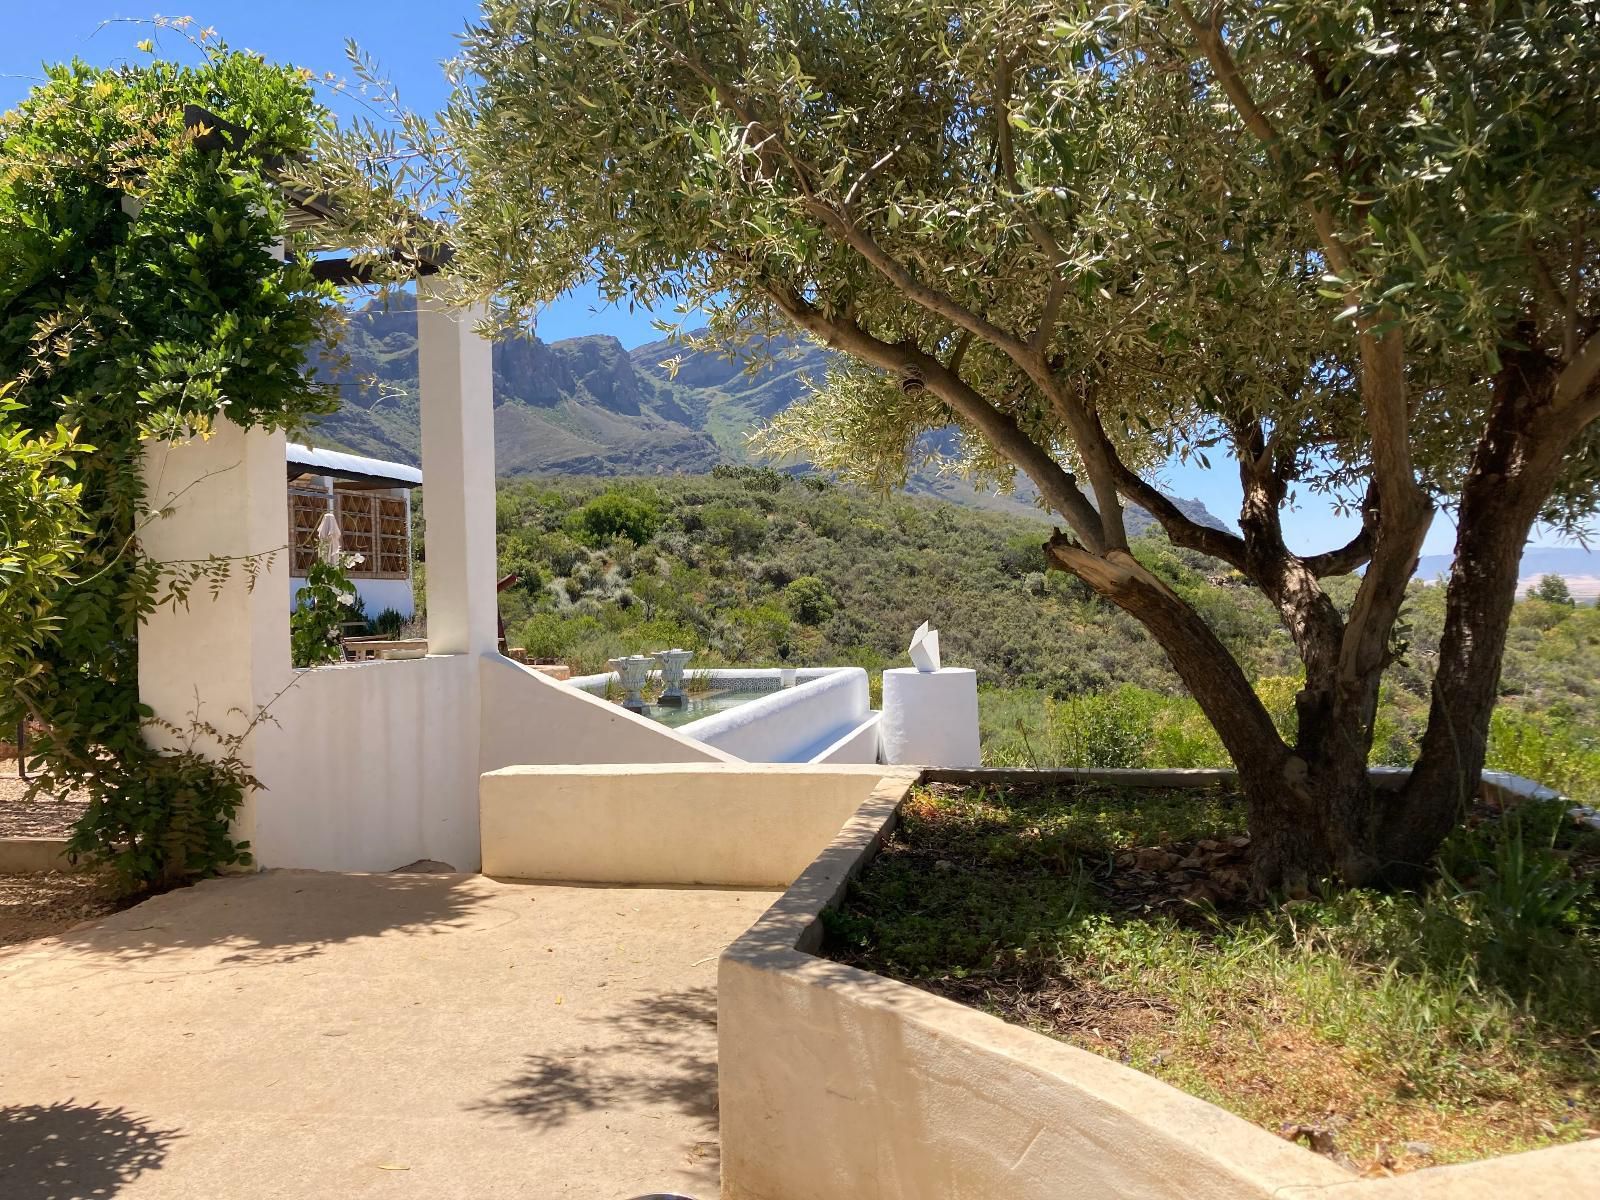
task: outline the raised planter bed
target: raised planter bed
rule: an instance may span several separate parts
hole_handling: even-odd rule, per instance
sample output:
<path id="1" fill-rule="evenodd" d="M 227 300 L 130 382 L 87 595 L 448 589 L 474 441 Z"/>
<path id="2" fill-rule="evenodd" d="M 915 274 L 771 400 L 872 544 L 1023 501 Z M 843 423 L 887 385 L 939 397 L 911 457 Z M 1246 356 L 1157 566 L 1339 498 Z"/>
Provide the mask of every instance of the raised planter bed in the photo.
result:
<path id="1" fill-rule="evenodd" d="M 822 912 L 841 903 L 851 878 L 864 869 L 894 826 L 903 795 L 881 788 L 757 924 L 725 952 L 719 970 L 720 1093 L 725 1200 L 808 1200 L 845 1195 L 863 1200 L 916 1198 L 1199 1197 L 1526 1197 L 1541 1200 L 1586 1194 L 1600 1175 L 1600 1142 L 1583 1142 L 1456 1166 L 1428 1168 L 1388 1179 L 1360 1179 L 1334 1162 L 1127 1066 L 902 983 L 816 956 L 823 939 Z M 1212 787 L 1228 782 L 1228 773 L 1058 772 L 1060 780 Z M 1527 781 L 1487 781 L 1485 793 L 1526 795 Z M 928 778 L 972 782 L 1001 778 L 981 772 L 931 772 Z"/>

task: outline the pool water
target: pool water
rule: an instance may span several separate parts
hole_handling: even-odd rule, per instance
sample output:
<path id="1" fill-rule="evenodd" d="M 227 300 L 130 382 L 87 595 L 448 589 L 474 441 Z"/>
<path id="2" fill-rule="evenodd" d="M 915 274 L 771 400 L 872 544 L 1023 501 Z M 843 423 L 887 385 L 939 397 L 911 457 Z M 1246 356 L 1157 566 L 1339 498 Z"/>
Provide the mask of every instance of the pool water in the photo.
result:
<path id="1" fill-rule="evenodd" d="M 690 694 L 686 704 L 681 706 L 646 705 L 641 715 L 671 728 L 675 728 L 714 714 L 729 710 L 771 694 L 780 689 L 775 682 L 770 688 L 726 688 Z"/>

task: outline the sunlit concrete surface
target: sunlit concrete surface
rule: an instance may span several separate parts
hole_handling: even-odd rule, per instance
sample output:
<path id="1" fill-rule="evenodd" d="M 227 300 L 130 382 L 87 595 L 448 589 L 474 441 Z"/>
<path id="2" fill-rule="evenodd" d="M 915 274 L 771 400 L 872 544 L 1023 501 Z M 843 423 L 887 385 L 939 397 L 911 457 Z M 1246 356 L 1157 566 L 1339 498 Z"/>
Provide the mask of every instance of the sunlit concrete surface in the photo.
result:
<path id="1" fill-rule="evenodd" d="M 134 1200 L 242 1197 L 625 1198 L 662 1190 L 713 1198 L 718 1188 L 715 979 L 717 954 L 765 909 L 774 892 L 527 885 L 457 874 L 352 875 L 274 872 L 207 883 L 163 896 L 67 935 L 0 952 L 0 1195 L 7 1200 L 112 1196 Z"/>

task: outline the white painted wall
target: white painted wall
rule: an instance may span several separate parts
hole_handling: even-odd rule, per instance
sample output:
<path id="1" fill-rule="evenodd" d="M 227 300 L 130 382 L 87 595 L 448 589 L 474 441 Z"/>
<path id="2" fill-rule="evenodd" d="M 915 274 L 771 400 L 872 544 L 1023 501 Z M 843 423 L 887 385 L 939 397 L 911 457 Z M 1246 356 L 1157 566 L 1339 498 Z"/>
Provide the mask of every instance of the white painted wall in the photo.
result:
<path id="1" fill-rule="evenodd" d="M 413 588 L 410 579 L 354 579 L 354 583 L 368 617 L 375 618 L 386 609 L 392 608 L 408 619 L 415 613 Z M 290 577 L 289 582 L 289 594 L 291 611 L 295 605 L 297 592 L 305 586 L 307 581 L 301 577 Z"/>
<path id="2" fill-rule="evenodd" d="M 721 713 L 717 713 L 679 727 L 679 733 L 752 763 L 806 762 L 829 749 L 869 719 L 870 694 L 866 672 L 859 668 L 842 668 L 825 673 L 794 688 L 775 692 Z"/>
<path id="3" fill-rule="evenodd" d="M 735 757 L 686 738 L 672 730 L 494 653 L 482 659 L 482 771 L 520 764 L 641 763 L 684 762 L 735 762 Z"/>
<path id="4" fill-rule="evenodd" d="M 1380 1179 L 1364 1179 L 1245 1120 L 1129 1067 L 891 979 L 814 956 L 822 940 L 821 912 L 837 902 L 886 834 L 915 773 L 887 770 L 882 783 L 779 899 L 720 958 L 718 977 L 718 1068 L 723 1200 L 990 1200 L 1054 1200 L 1111 1197 L 1163 1200 L 1560 1200 L 1593 1194 L 1600 1175 L 1600 1141 L 1588 1141 Z"/>
<path id="5" fill-rule="evenodd" d="M 976 672 L 970 668 L 944 668 L 926 673 L 913 668 L 893 668 L 883 672 L 883 714 L 881 742 L 885 763 L 946 767 L 977 767 L 981 765 L 980 732 Z"/>
<path id="6" fill-rule="evenodd" d="M 259 865 L 343 871 L 384 871 L 422 859 L 444 861 L 459 870 L 477 870 L 479 847 L 476 806 L 471 801 L 479 772 L 477 723 L 478 659 L 457 654 L 409 661 L 352 663 L 298 671 L 293 685 L 272 708 L 273 722 L 263 724 L 257 734 L 257 770 L 267 788 L 254 799 L 253 850 Z"/>
<path id="7" fill-rule="evenodd" d="M 426 560 L 428 564 L 428 634 L 432 653 L 495 653 L 498 647 L 492 346 L 475 332 L 476 323 L 488 317 L 483 307 L 454 308 L 448 283 L 435 276 L 418 280 L 418 353 L 423 475 L 427 482 Z"/>
<path id="8" fill-rule="evenodd" d="M 251 587 L 240 569 L 214 598 L 201 588 L 186 606 L 151 615 L 140 636 L 140 696 L 163 718 L 180 722 L 191 712 L 245 738 L 239 752 L 262 783 L 239 812 L 234 835 L 249 841 L 258 866 L 382 872 L 426 857 L 469 871 L 479 867 L 479 774 L 512 764 L 738 763 L 734 753 L 686 737 L 505 659 L 496 652 L 492 402 L 489 346 L 472 331 L 476 314 L 451 311 L 434 283 L 419 287 L 424 471 L 429 481 L 430 645 L 434 653 L 422 660 L 347 664 L 296 672 L 289 660 L 286 546 L 283 434 L 220 425 L 212 439 L 146 450 L 145 471 L 151 506 L 166 513 L 141 533 L 146 553 L 163 561 L 269 555 L 262 586 Z M 772 706 L 779 719 L 759 725 L 748 718 L 720 722 L 721 734 L 755 758 L 858 754 L 869 743 L 866 673 L 849 669 L 746 707 Z"/>
<path id="9" fill-rule="evenodd" d="M 880 762 L 880 741 L 881 713 L 873 712 L 860 724 L 808 760 L 812 763 L 833 763 L 874 764 Z"/>
<path id="10" fill-rule="evenodd" d="M 291 679 L 288 652 L 289 611 L 272 579 L 287 580 L 288 513 L 283 497 L 284 435 L 280 432 L 248 431 L 222 420 L 209 438 L 177 445 L 149 444 L 144 451 L 143 471 L 149 508 L 162 514 L 140 528 L 141 548 L 158 562 L 198 561 L 214 555 L 237 559 L 257 555 L 264 573 L 253 588 L 243 569 L 235 569 L 214 596 L 208 587 L 197 588 L 187 606 L 164 606 L 148 616 L 139 633 L 139 697 L 162 718 L 185 726 L 193 714 L 228 733 L 247 735 L 239 751 L 244 760 L 259 764 L 256 742 L 261 728 L 251 720 Z M 235 837 L 253 839 L 254 802 L 248 798 L 237 817 Z M 152 726 L 146 734 L 154 745 L 171 747 L 177 739 Z M 203 737 L 194 745 L 204 753 L 215 748 Z"/>

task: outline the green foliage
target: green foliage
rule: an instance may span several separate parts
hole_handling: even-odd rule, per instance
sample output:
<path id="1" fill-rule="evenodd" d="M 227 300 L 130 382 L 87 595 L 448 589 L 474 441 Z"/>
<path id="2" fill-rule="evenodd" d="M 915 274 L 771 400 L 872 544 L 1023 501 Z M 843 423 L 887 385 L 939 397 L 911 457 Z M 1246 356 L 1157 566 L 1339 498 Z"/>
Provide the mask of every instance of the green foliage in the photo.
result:
<path id="1" fill-rule="evenodd" d="M 399 611 L 392 608 L 386 608 L 377 614 L 370 623 L 373 633 L 380 636 L 393 639 L 399 636 L 406 623 L 406 619 Z"/>
<path id="2" fill-rule="evenodd" d="M 759 550 L 766 537 L 766 522 L 760 513 L 735 504 L 720 503 L 707 506 L 701 514 L 701 519 L 717 544 L 732 554 L 750 554 Z"/>
<path id="3" fill-rule="evenodd" d="M 43 760 L 41 788 L 86 794 L 90 807 L 73 840 L 74 852 L 112 863 L 130 884 L 173 880 L 235 862 L 225 823 L 249 782 L 238 759 L 223 751 L 209 767 L 198 751 L 162 752 L 146 742 L 146 723 L 183 714 L 152 714 L 138 702 L 137 629 L 159 603 L 203 602 L 190 591 L 236 569 L 254 573 L 260 562 L 157 563 L 142 554 L 139 533 L 173 497 L 145 494 L 144 460 L 166 444 L 208 435 L 218 420 L 295 430 L 333 405 L 332 393 L 309 378 L 306 347 L 324 338 L 337 297 L 302 257 L 280 263 L 269 250 L 283 227 L 283 199 L 265 171 L 266 161 L 306 153 L 321 115 L 301 74 L 213 44 L 196 67 L 164 63 L 104 70 L 77 63 L 46 68 L 46 81 L 0 120 L 0 375 L 18 385 L 5 425 L 36 441 L 67 427 L 89 447 L 65 460 L 59 478 L 75 491 L 77 554 L 72 577 L 58 576 L 40 599 L 47 626 L 0 628 L 7 661 L 0 724 L 28 715 L 43 726 L 33 745 Z M 182 126 L 185 104 L 203 105 L 244 132 L 204 150 Z"/>
<path id="4" fill-rule="evenodd" d="M 343 660 L 343 624 L 362 619 L 355 588 L 347 569 L 354 564 L 356 556 L 342 553 L 336 563 L 319 556 L 308 568 L 306 584 L 295 593 L 295 605 L 290 618 L 290 644 L 292 665 L 298 668 L 307 668 Z"/>
<path id="5" fill-rule="evenodd" d="M 1502 707 L 1492 717 L 1488 758 L 1488 766 L 1530 778 L 1589 804 L 1600 804 L 1600 734 L 1590 710 L 1579 717 L 1547 712 L 1536 716 L 1514 708 Z"/>
<path id="6" fill-rule="evenodd" d="M 78 444 L 73 433 L 62 426 L 36 437 L 13 423 L 19 406 L 8 399 L 10 384 L 0 385 L 0 680 L 19 679 L 27 661 L 29 650 L 60 628 L 61 618 L 54 610 L 54 602 L 74 577 L 79 541 L 88 531 L 80 506 L 82 485 L 73 478 L 76 456 L 91 449 Z"/>
<path id="7" fill-rule="evenodd" d="M 785 601 L 794 619 L 803 625 L 819 626 L 835 613 L 836 602 L 826 583 L 812 574 L 794 580 L 788 584 L 784 590 Z"/>
<path id="8" fill-rule="evenodd" d="M 1549 604 L 1573 606 L 1575 601 L 1565 580 L 1561 575 L 1547 574 L 1540 578 L 1531 593 L 1532 596 Z"/>
<path id="9" fill-rule="evenodd" d="M 510 641 L 541 657 L 562 658 L 581 672 L 604 670 L 606 659 L 634 650 L 660 650 L 670 641 L 698 651 L 697 664 L 776 665 L 786 641 L 792 662 L 855 664 L 875 670 L 903 661 L 912 627 L 926 615 L 942 629 L 948 660 L 977 667 L 986 686 L 1034 686 L 1062 695 L 1128 680 L 1161 692 L 1177 686 L 1160 653 L 1131 619 L 1058 572 L 1037 593 L 1011 572 L 1011 546 L 1041 544 L 1046 529 L 1036 522 L 927 499 L 880 498 L 773 472 L 752 489 L 747 474 L 653 478 L 647 481 L 661 526 L 645 547 L 624 538 L 591 550 L 568 533 L 574 515 L 608 494 L 634 495 L 646 482 L 575 478 L 503 483 L 498 495 L 499 573 L 536 569 L 544 583 L 540 590 L 509 589 L 498 598 Z M 1271 611 L 1244 591 L 1233 591 L 1234 620 L 1248 629 L 1252 669 L 1271 675 L 1290 671 L 1294 654 Z M 1183 551 L 1187 583 L 1204 586 L 1205 560 Z M 674 632 L 655 644 L 634 645 L 637 629 L 651 623 Z M 786 635 L 777 619 L 732 618 L 740 610 L 774 609 L 790 619 Z"/>
<path id="10" fill-rule="evenodd" d="M 636 545 L 644 545 L 652 539 L 660 526 L 660 514 L 652 503 L 639 496 L 617 492 L 599 496 L 576 513 L 572 521 L 572 529 L 584 543 L 597 549 L 619 538 L 626 538 Z"/>
<path id="11" fill-rule="evenodd" d="M 501 572 L 532 563 L 547 583 L 541 591 L 502 593 L 500 603 L 510 639 L 537 657 L 564 660 L 580 673 L 599 672 L 613 656 L 680 645 L 697 651 L 696 665 L 860 665 L 873 674 L 904 661 L 911 624 L 928 615 L 941 630 L 947 661 L 977 668 L 985 759 L 993 766 L 1228 766 L 1217 736 L 1139 625 L 1060 571 L 1045 577 L 1025 573 L 1044 533 L 1037 524 L 929 500 L 875 497 L 840 486 L 818 491 L 794 477 L 759 493 L 772 510 L 760 517 L 766 537 L 754 557 L 733 555 L 705 514 L 751 505 L 744 474 L 652 480 L 661 529 L 644 549 L 624 542 L 589 551 L 562 532 L 572 513 L 631 483 L 589 479 L 504 483 L 499 492 Z M 1588 802 L 1600 802 L 1600 745 L 1590 715 L 1600 668 L 1600 610 L 1518 602 L 1501 682 L 1507 698 L 1494 722 L 1489 765 L 1544 781 Z M 1137 551 L 1236 640 L 1266 709 L 1285 738 L 1296 732 L 1295 697 L 1302 684 L 1294 651 L 1272 610 L 1250 589 L 1232 586 L 1215 563 L 1154 536 L 1138 540 Z M 1372 755 L 1374 765 L 1411 765 L 1425 717 L 1442 618 L 1444 589 L 1413 584 L 1408 611 L 1413 628 L 1410 646 L 1383 682 Z M 834 601 L 829 615 L 794 597 L 815 591 Z"/>
<path id="12" fill-rule="evenodd" d="M 1109 690 L 1087 692 L 1058 699 L 1026 693 L 1013 697 L 988 692 L 979 697 L 986 764 L 995 766 L 1062 767 L 1098 769 L 1226 767 L 1230 764 L 1219 740 L 1195 702 L 1187 696 L 1166 694 L 1127 683 Z"/>
<path id="13" fill-rule="evenodd" d="M 75 827 L 68 841 L 68 854 L 87 857 L 108 866 L 127 886 L 170 884 L 252 861 L 248 841 L 233 841 L 229 827 L 248 791 L 260 785 L 241 755 L 249 730 L 228 733 L 197 713 L 191 715 L 186 727 L 151 716 L 146 725 L 167 744 L 167 749 L 141 772 L 126 771 L 109 787 L 94 777 L 89 812 Z"/>

